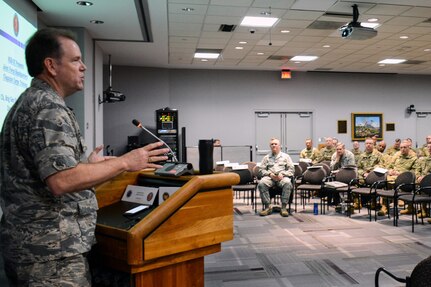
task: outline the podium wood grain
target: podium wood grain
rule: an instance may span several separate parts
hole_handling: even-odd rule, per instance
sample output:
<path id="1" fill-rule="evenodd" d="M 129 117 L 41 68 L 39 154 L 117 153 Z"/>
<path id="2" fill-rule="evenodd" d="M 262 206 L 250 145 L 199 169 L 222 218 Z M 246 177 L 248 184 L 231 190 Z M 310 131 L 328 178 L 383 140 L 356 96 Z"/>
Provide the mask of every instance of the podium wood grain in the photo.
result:
<path id="1" fill-rule="evenodd" d="M 96 231 L 97 242 L 96 249 L 102 262 L 108 266 L 131 274 L 136 286 L 203 286 L 204 256 L 221 251 L 221 242 L 233 239 L 233 206 L 231 186 L 239 182 L 239 176 L 234 173 L 219 173 L 210 175 L 184 176 L 174 180 L 182 180 L 186 183 L 169 198 L 129 230 L 120 229 L 109 226 L 98 224 Z M 96 192 L 100 207 L 108 206 L 120 200 L 127 184 L 136 184 L 138 176 L 161 179 L 161 177 L 148 172 L 125 173 L 112 180 L 97 187 Z M 163 179 L 169 182 L 172 178 L 167 177 Z"/>

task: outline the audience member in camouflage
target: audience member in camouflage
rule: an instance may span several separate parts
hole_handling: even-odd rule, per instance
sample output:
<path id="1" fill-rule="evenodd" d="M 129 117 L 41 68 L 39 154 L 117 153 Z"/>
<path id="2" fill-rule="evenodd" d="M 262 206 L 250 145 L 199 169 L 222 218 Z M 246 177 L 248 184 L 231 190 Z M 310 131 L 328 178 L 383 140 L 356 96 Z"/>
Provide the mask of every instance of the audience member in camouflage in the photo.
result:
<path id="1" fill-rule="evenodd" d="M 400 146 L 400 150 L 399 154 L 394 156 L 392 163 L 389 165 L 388 176 L 387 178 L 388 182 L 394 182 L 398 175 L 406 171 L 411 171 L 415 172 L 417 168 L 417 164 L 418 164 L 416 155 L 411 153 L 410 144 L 407 140 L 403 140 Z M 410 204 L 407 209 L 401 210 L 400 214 L 411 214 L 412 210 L 412 206 Z"/>
<path id="2" fill-rule="evenodd" d="M 281 195 L 282 207 L 280 213 L 283 217 L 288 217 L 287 205 L 292 189 L 292 185 L 291 178 L 294 174 L 294 165 L 289 155 L 281 151 L 280 140 L 273 138 L 270 142 L 271 153 L 267 154 L 262 160 L 259 170 L 260 177 L 262 177 L 258 185 L 258 189 L 260 193 L 261 199 L 265 209 L 259 213 L 262 217 L 272 213 L 272 206 L 270 203 L 269 189 L 274 185 L 282 189 L 282 197 Z"/>
<path id="3" fill-rule="evenodd" d="M 426 157 L 430 156 L 430 153 L 428 149 L 428 144 L 431 143 L 431 135 L 427 135 L 426 140 L 426 142 L 422 147 L 418 148 L 418 152 L 417 156 L 420 157 Z"/>
<path id="4" fill-rule="evenodd" d="M 318 150 L 312 146 L 312 140 L 307 138 L 305 142 L 306 148 L 301 151 L 300 154 L 300 159 L 310 159 L 312 164 L 316 163 L 320 156 L 320 154 Z"/>
<path id="5" fill-rule="evenodd" d="M 83 88 L 86 67 L 82 61 L 80 49 L 69 31 L 48 28 L 37 31 L 30 39 L 26 47 L 26 60 L 29 74 L 34 77 L 29 88 L 20 96 L 7 115 L 0 136 L 0 202 L 3 212 L 0 231 L 1 247 L 5 265 L 5 271 L 11 286 L 91 286 L 88 265 L 84 254 L 88 252 L 95 241 L 94 233 L 96 220 L 97 201 L 92 187 L 109 179 L 125 171 L 136 171 L 148 167 L 160 167 L 154 164 L 149 164 L 150 158 L 157 160 L 164 160 L 168 157 L 159 155 L 169 151 L 166 149 L 154 150 L 163 144 L 157 143 L 119 157 L 105 157 L 98 155 L 104 146 L 98 146 L 88 157 L 88 162 L 84 162 L 85 148 L 78 124 L 72 111 L 66 105 L 63 99 Z"/>
<path id="6" fill-rule="evenodd" d="M 353 144 L 353 149 L 352 147 L 351 151 L 354 155 L 355 159 L 355 162 L 358 162 L 359 158 L 362 153 L 361 149 L 360 151 L 360 146 L 358 141 L 354 141 Z"/>
<path id="7" fill-rule="evenodd" d="M 345 145 L 342 143 L 338 143 L 336 147 L 336 151 L 331 157 L 331 161 L 330 166 L 332 171 L 335 171 L 343 167 L 349 166 L 353 166 L 356 164 L 353 153 L 350 151 L 345 149 Z"/>
<path id="8" fill-rule="evenodd" d="M 320 150 L 320 156 L 318 160 L 318 162 L 329 161 L 331 160 L 331 158 L 335 151 L 335 148 L 333 144 L 333 140 L 331 137 L 327 137 L 325 141 L 326 143 L 325 147 Z"/>
<path id="9" fill-rule="evenodd" d="M 398 137 L 395 141 L 394 145 L 388 148 L 385 153 L 389 155 L 389 156 L 393 156 L 396 152 L 400 151 L 401 138 L 400 140 Z"/>
<path id="10" fill-rule="evenodd" d="M 363 184 L 365 179 L 368 175 L 380 162 L 381 157 L 382 157 L 381 153 L 374 149 L 374 143 L 372 139 L 371 138 L 367 138 L 365 142 L 365 150 L 361 155 L 357 163 L 358 172 L 358 176 L 360 184 Z"/>
<path id="11" fill-rule="evenodd" d="M 384 140 L 383 140 L 379 142 L 378 141 L 377 150 L 382 154 L 383 154 L 386 148 L 386 144 Z"/>
<path id="12" fill-rule="evenodd" d="M 431 151 L 431 142 L 427 144 L 427 146 L 428 156 L 424 156 L 418 159 L 418 163 L 416 167 L 415 173 L 417 182 L 420 183 L 425 176 L 431 173 L 431 155 L 430 157 Z M 423 204 L 421 210 L 420 217 L 427 217 L 429 216 L 428 209 L 426 205 L 427 204 Z"/>

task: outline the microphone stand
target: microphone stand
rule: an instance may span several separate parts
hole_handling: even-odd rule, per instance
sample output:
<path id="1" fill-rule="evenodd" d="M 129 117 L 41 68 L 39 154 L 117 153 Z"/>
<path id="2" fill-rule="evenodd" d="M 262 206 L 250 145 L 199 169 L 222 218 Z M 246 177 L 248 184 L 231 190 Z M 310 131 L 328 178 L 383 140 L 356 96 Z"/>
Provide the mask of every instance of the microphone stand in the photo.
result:
<path id="1" fill-rule="evenodd" d="M 134 119 L 133 118 L 132 123 L 137 127 L 142 129 L 148 133 L 156 139 L 164 144 L 169 150 L 171 155 L 174 162 L 178 162 L 178 160 L 174 153 L 170 147 L 170 146 L 166 144 L 167 143 L 158 137 L 153 133 L 142 125 L 138 120 Z"/>

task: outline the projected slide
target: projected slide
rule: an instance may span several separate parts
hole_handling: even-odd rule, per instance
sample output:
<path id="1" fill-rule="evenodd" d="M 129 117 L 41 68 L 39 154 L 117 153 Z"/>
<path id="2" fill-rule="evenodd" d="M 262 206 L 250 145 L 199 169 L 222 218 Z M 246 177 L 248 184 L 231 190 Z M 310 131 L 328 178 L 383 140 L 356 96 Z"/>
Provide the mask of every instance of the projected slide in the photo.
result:
<path id="1" fill-rule="evenodd" d="M 4 119 L 7 113 L 22 92 L 30 85 L 31 77 L 28 75 L 25 60 L 25 44 L 30 37 L 37 29 L 7 4 L 0 0 L 0 69 L 1 73 L 0 82 L 0 130 L 3 125 Z"/>

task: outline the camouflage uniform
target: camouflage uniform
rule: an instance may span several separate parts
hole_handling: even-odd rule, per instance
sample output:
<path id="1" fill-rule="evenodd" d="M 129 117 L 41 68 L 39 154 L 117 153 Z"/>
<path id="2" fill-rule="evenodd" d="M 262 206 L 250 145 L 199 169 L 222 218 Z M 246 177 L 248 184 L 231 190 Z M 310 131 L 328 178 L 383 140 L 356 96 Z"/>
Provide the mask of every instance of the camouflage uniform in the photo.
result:
<path id="1" fill-rule="evenodd" d="M 358 172 L 359 180 L 361 184 L 364 183 L 364 174 L 367 173 L 367 174 L 373 170 L 380 162 L 382 155 L 379 151 L 373 149 L 373 151 L 371 152 L 364 151 L 361 155 L 357 163 Z"/>
<path id="2" fill-rule="evenodd" d="M 378 166 L 383 168 L 388 169 L 390 164 L 392 163 L 393 159 L 393 157 L 388 154 L 384 153 L 383 153 L 380 159 Z"/>
<path id="3" fill-rule="evenodd" d="M 385 152 L 385 154 L 390 155 L 388 156 L 392 156 L 396 153 L 400 151 L 400 148 L 396 148 L 393 146 L 389 147 Z"/>
<path id="4" fill-rule="evenodd" d="M 294 166 L 292 161 L 289 155 L 285 153 L 281 152 L 276 155 L 274 155 L 271 153 L 265 156 L 262 160 L 260 167 L 259 172 L 262 177 L 258 185 L 259 190 L 262 202 L 267 207 L 270 203 L 270 198 L 269 191 L 270 187 L 276 185 L 280 188 L 282 188 L 282 204 L 287 204 L 292 190 L 292 183 L 290 177 L 294 176 Z M 278 175 L 280 174 L 284 176 L 284 178 L 277 182 L 273 181 L 270 176 L 268 176 L 272 173 Z"/>
<path id="5" fill-rule="evenodd" d="M 360 149 L 359 148 L 357 149 L 351 149 L 351 151 L 354 155 L 355 160 L 356 164 L 358 162 L 360 157 L 362 153 Z"/>
<path id="6" fill-rule="evenodd" d="M 393 161 L 389 166 L 388 168 L 397 171 L 398 173 L 402 173 L 406 171 L 415 171 L 417 167 L 417 158 L 414 154 L 413 156 L 410 152 L 407 156 L 405 156 L 400 153 Z M 390 174 L 387 178 L 388 181 L 391 182 L 395 180 L 397 176 L 391 175 Z"/>
<path id="7" fill-rule="evenodd" d="M 320 159 L 319 157 L 318 162 L 327 161 L 331 161 L 331 158 L 334 153 L 337 150 L 334 147 L 330 148 L 325 147 L 320 150 Z"/>
<path id="8" fill-rule="evenodd" d="M 420 148 L 417 149 L 418 153 L 417 151 L 417 156 L 420 157 L 429 157 L 430 155 L 430 153 L 428 149 L 427 144 L 424 145 Z"/>
<path id="9" fill-rule="evenodd" d="M 431 173 L 431 156 L 426 156 L 428 157 L 422 157 L 417 160 L 416 171 L 415 169 L 416 178 L 418 178 L 422 176 L 426 176 L 427 174 Z"/>
<path id="10" fill-rule="evenodd" d="M 318 149 L 314 148 L 309 149 L 305 148 L 300 153 L 300 158 L 303 159 L 310 159 L 314 165 L 315 162 L 316 163 L 320 156 Z"/>
<path id="11" fill-rule="evenodd" d="M 35 78 L 28 89 L 22 94 L 7 115 L 0 137 L 1 180 L 0 201 L 3 214 L 0 231 L 2 253 L 6 263 L 11 263 L 4 269 L 15 270 L 17 275 L 28 266 L 55 261 L 59 262 L 72 257 L 78 258 L 90 250 L 95 241 L 94 233 L 96 221 L 97 201 L 93 190 L 88 190 L 56 196 L 51 193 L 44 181 L 51 175 L 63 170 L 76 167 L 86 153 L 78 124 L 73 113 L 66 105 L 64 101 L 47 83 Z M 83 273 L 72 273 L 76 280 L 76 286 L 84 286 L 81 278 L 88 278 L 88 268 L 84 268 Z M 37 274 L 32 271 L 31 276 L 43 278 L 48 270 L 35 268 L 45 274 Z"/>
<path id="12" fill-rule="evenodd" d="M 343 167 L 354 165 L 355 165 L 355 160 L 354 156 L 352 152 L 348 150 L 345 150 L 344 154 L 341 158 L 339 162 L 336 162 L 337 154 L 335 151 L 331 157 L 331 162 L 330 164 L 331 170 L 337 170 Z"/>

